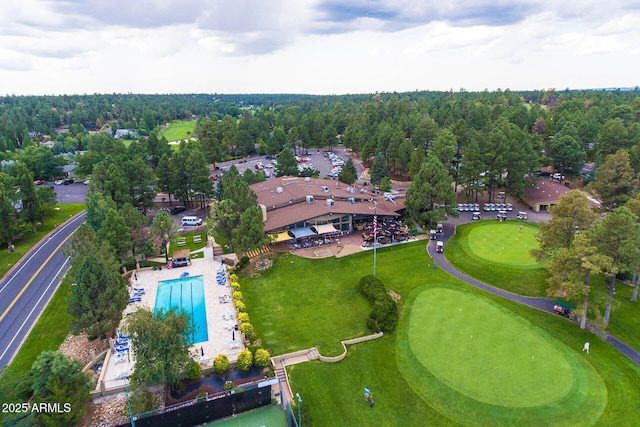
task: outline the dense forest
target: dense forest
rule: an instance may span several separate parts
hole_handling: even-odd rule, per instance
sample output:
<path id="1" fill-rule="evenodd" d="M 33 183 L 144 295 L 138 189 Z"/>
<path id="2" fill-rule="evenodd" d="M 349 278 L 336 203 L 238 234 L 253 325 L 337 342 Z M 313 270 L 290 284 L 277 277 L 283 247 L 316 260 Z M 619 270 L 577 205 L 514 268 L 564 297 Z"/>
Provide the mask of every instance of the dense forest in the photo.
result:
<path id="1" fill-rule="evenodd" d="M 504 186 L 512 195 L 522 194 L 524 187 L 523 175 L 541 166 L 551 165 L 562 174 L 577 177 L 586 161 L 599 163 L 608 155 L 622 149 L 628 150 L 635 170 L 640 172 L 640 160 L 637 149 L 640 139 L 640 89 L 630 91 L 616 90 L 582 91 L 568 90 L 456 92 L 428 92 L 359 94 L 332 96 L 295 95 L 220 95 L 216 94 L 148 95 L 124 94 L 45 96 L 8 96 L 0 98 L 0 160 L 12 160 L 50 138 L 54 154 L 91 150 L 93 155 L 77 159 L 88 174 L 101 157 L 94 153 L 108 151 L 117 129 L 130 129 L 138 137 L 153 170 L 157 167 L 163 150 L 158 148 L 159 128 L 174 119 L 197 119 L 196 133 L 206 162 L 210 164 L 236 156 L 243 156 L 257 152 L 275 154 L 285 148 L 331 147 L 342 142 L 368 165 L 381 153 L 389 173 L 400 179 L 414 177 L 429 152 L 437 156 L 456 184 L 463 184 L 470 199 L 479 191 Z M 36 179 L 50 176 L 50 167 L 32 171 Z"/>

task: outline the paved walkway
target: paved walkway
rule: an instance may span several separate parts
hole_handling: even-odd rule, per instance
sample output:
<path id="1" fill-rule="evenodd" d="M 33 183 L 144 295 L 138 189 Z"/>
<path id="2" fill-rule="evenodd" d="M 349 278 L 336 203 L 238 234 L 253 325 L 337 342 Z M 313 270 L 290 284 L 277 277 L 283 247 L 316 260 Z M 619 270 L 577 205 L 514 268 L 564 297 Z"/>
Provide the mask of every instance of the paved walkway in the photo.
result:
<path id="1" fill-rule="evenodd" d="M 549 299 L 521 296 L 489 285 L 471 277 L 461 272 L 452 266 L 446 259 L 443 253 L 438 253 L 430 247 L 435 246 L 434 241 L 428 240 L 426 247 L 428 253 L 441 268 L 448 273 L 476 287 L 519 303 L 547 312 L 556 314 L 553 309 L 554 301 Z M 640 365 L 640 353 L 621 341 L 611 334 L 607 333 L 606 341 L 612 345 L 636 364 Z M 439 239 L 445 242 L 455 234 L 455 226 L 460 223 L 468 222 L 459 217 L 457 220 L 448 222 L 444 224 L 444 235 Z"/>

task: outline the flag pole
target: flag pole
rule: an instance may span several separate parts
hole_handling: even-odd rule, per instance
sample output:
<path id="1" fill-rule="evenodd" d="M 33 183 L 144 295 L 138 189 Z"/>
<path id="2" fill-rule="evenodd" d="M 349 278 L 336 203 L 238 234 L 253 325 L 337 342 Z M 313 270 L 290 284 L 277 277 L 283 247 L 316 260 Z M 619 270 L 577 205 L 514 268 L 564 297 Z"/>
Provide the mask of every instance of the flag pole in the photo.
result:
<path id="1" fill-rule="evenodd" d="M 377 204 L 374 200 L 374 216 L 373 220 L 374 232 L 374 255 L 373 268 L 373 272 L 374 278 L 376 275 L 376 258 L 377 252 L 376 254 L 377 240 Z"/>

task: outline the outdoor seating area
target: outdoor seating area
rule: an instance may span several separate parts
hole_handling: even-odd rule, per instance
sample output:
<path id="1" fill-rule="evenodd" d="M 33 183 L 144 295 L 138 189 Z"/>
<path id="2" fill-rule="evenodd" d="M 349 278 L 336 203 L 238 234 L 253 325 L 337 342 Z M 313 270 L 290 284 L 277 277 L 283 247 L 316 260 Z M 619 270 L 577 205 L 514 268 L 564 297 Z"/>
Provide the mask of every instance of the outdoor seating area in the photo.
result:
<path id="1" fill-rule="evenodd" d="M 375 229 L 374 231 L 373 222 L 368 223 L 359 223 L 355 229 L 363 231 L 362 235 L 363 240 L 362 247 L 372 247 L 374 242 L 374 236 L 379 244 L 387 244 L 406 241 L 412 237 L 407 226 L 402 225 L 401 221 L 391 219 L 379 221 L 376 231 Z"/>

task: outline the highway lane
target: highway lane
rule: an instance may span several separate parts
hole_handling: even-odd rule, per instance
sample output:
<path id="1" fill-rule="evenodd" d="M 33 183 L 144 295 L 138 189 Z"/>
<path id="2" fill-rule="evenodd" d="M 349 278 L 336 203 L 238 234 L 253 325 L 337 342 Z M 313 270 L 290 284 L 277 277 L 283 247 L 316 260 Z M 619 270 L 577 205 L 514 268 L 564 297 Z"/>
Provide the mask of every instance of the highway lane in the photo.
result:
<path id="1" fill-rule="evenodd" d="M 62 248 L 72 234 L 85 221 L 85 211 L 54 230 L 28 253 L 20 261 L 0 282 L 0 369 L 9 364 L 41 313 L 60 283 L 68 266 L 67 261 L 62 254 Z"/>

